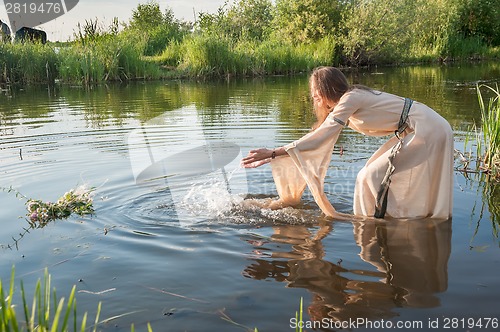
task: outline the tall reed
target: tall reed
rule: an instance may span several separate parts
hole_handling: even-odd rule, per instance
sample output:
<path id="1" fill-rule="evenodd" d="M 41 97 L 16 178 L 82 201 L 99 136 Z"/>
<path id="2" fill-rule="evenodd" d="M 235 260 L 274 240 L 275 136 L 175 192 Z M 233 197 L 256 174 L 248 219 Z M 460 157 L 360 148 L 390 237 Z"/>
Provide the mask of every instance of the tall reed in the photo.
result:
<path id="1" fill-rule="evenodd" d="M 299 311 L 296 311 L 296 316 L 295 314 L 296 322 L 297 322 L 301 323 L 296 327 L 296 332 L 302 332 L 303 330 L 303 297 L 301 297 Z"/>
<path id="2" fill-rule="evenodd" d="M 162 55 L 156 59 L 167 65 L 174 65 L 179 62 L 178 68 L 188 76 L 193 77 L 212 77 L 251 76 L 285 74 L 292 74 L 309 70 L 322 64 L 333 64 L 337 61 L 335 41 L 330 37 L 326 37 L 314 43 L 295 45 L 280 40 L 270 39 L 261 42 L 246 40 L 235 42 L 219 37 L 213 34 L 201 34 L 184 39 L 183 44 L 174 43 L 168 46 Z"/>
<path id="3" fill-rule="evenodd" d="M 55 49 L 51 46 L 38 43 L 0 43 L 0 82 L 9 83 L 20 83 L 25 84 L 45 82 L 51 82 L 57 77 L 58 57 Z"/>
<path id="4" fill-rule="evenodd" d="M 142 48 L 141 41 L 129 36 L 125 36 L 105 35 L 91 41 L 74 43 L 72 46 L 61 48 L 60 55 L 61 60 L 60 63 L 59 73 L 62 80 L 68 82 L 79 82 L 86 85 L 110 81 L 124 81 L 142 79 L 157 79 L 161 77 L 160 67 L 144 59 L 142 55 Z"/>
<path id="5" fill-rule="evenodd" d="M 233 74 L 237 74 L 241 68 L 240 63 L 241 59 L 236 54 L 228 41 L 215 35 L 196 35 L 185 39 L 182 46 L 183 56 L 178 68 L 189 76 L 194 77 L 224 77 Z"/>
<path id="6" fill-rule="evenodd" d="M 481 124 L 477 139 L 477 154 L 481 161 L 481 167 L 496 180 L 500 180 L 500 91 L 497 84 L 495 88 L 485 85 L 477 85 L 477 91 L 481 115 Z M 493 97 L 490 97 L 486 104 L 480 88 L 484 88 L 493 93 Z"/>
<path id="7" fill-rule="evenodd" d="M 75 285 L 72 289 L 66 304 L 64 298 L 57 300 L 56 291 L 51 289 L 51 278 L 46 269 L 42 283 L 39 279 L 36 285 L 34 297 L 30 308 L 26 300 L 26 295 L 22 281 L 21 283 L 21 295 L 24 313 L 23 319 L 17 315 L 13 303 L 15 293 L 14 290 L 15 271 L 12 267 L 10 285 L 6 288 L 0 279 L 0 331 L 5 332 L 31 331 L 46 332 L 67 331 L 71 330 L 84 332 L 86 329 L 87 313 L 84 314 L 79 329 L 77 323 L 76 312 Z M 96 331 L 97 324 L 99 317 L 101 307 L 99 302 L 93 331 Z M 73 315 L 73 321 L 71 325 L 70 318 Z M 9 290 L 6 295 L 5 290 Z"/>

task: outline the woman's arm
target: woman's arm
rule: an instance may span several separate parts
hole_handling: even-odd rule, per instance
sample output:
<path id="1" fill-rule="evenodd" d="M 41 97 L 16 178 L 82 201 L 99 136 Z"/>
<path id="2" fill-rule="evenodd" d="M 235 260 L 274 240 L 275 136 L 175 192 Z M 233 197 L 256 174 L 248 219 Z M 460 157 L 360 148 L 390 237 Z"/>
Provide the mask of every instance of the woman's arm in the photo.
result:
<path id="1" fill-rule="evenodd" d="M 280 147 L 272 150 L 265 148 L 256 149 L 250 151 L 246 157 L 241 160 L 241 166 L 245 168 L 255 168 L 270 162 L 274 158 L 279 156 L 288 155 L 284 147 Z"/>
<path id="2" fill-rule="evenodd" d="M 286 151 L 292 149 L 299 151 L 305 151 L 316 150 L 317 148 L 326 144 L 333 149 L 333 145 L 336 141 L 341 130 L 346 124 L 350 116 L 357 110 L 362 99 L 357 96 L 353 91 L 345 94 L 320 126 L 313 131 L 305 135 L 300 139 L 293 142 L 285 146 L 273 150 L 265 148 L 251 150 L 247 156 L 241 160 L 241 166 L 245 168 L 255 168 L 268 163 L 275 157 L 291 154 Z M 273 158 L 273 152 L 275 153 Z"/>

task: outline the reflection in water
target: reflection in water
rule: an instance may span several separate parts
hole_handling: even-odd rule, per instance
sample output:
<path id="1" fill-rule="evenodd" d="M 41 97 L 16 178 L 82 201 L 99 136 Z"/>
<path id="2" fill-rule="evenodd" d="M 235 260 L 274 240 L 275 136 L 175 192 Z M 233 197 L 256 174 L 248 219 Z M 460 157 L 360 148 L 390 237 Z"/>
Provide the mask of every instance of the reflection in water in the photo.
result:
<path id="1" fill-rule="evenodd" d="M 398 315 L 393 309 L 399 307 L 435 307 L 441 304 L 436 294 L 446 290 L 448 281 L 447 266 L 451 248 L 451 221 L 417 220 L 415 221 L 359 222 L 353 223 L 354 239 L 360 250 L 360 258 L 372 266 L 363 269 L 344 266 L 341 260 L 333 262 L 327 260 L 324 244 L 326 237 L 332 233 L 333 224 L 324 223 L 314 234 L 310 229 L 303 226 L 291 226 L 287 225 L 275 227 L 269 242 L 280 244 L 291 244 L 293 249 L 289 252 L 273 251 L 268 259 L 259 257 L 243 271 L 244 276 L 259 280 L 272 278 L 277 281 L 287 282 L 288 287 L 305 288 L 313 294 L 308 310 L 310 318 L 318 321 L 326 318 L 338 321 L 345 321 L 350 318 L 385 319 Z"/>
<path id="2" fill-rule="evenodd" d="M 492 227 L 495 238 L 499 238 L 498 237 L 500 222 L 500 183 L 490 182 L 492 183 L 485 183 L 483 191 L 483 202 L 487 201 L 488 209 L 490 213 L 490 218 L 492 223 Z"/>
<path id="3" fill-rule="evenodd" d="M 500 227 L 500 183 L 490 180 L 486 174 L 474 174 L 470 178 L 468 174 L 464 174 L 466 181 L 465 185 L 471 189 L 476 188 L 478 197 L 482 195 L 482 200 L 476 200 L 471 213 L 471 221 L 477 225 L 472 239 L 477 235 L 481 222 L 485 219 L 483 216 L 488 210 L 493 236 L 497 239 L 499 235 Z"/>
<path id="4" fill-rule="evenodd" d="M 238 209 L 237 190 L 229 192 L 221 173 L 222 181 L 197 184 L 185 181 L 175 188 L 166 186 L 163 178 L 140 186 L 135 184 L 130 157 L 141 145 L 128 145 L 128 134 L 159 116 L 190 122 L 180 127 L 159 123 L 152 131 L 153 148 L 172 148 L 171 152 L 181 152 L 194 143 L 193 120 L 200 124 L 198 145 L 232 141 L 244 151 L 258 145 L 271 147 L 285 144 L 303 136 L 314 122 L 306 74 L 298 76 L 209 82 L 179 81 L 135 82 L 124 85 L 101 85 L 88 90 L 57 84 L 49 94 L 45 86 L 12 87 L 8 95 L 0 92 L 0 186 L 12 186 L 29 196 L 58 199 L 52 196 L 83 181 L 100 187 L 95 216 L 90 220 L 72 220 L 29 232 L 15 250 L 1 249 L 0 278 L 8 281 L 13 263 L 19 275 L 50 266 L 59 289 L 70 291 L 76 276 L 85 280 L 77 287 L 96 291 L 116 287 L 118 291 L 106 294 L 102 313 L 107 317 L 120 317 L 103 329 L 116 331 L 129 322 L 150 321 L 158 327 L 153 330 L 202 330 L 227 331 L 232 325 L 208 312 L 224 307 L 232 319 L 248 326 L 258 325 L 259 331 L 284 331 L 283 319 L 288 320 L 298 305 L 300 293 L 311 292 L 306 301 L 311 317 L 390 317 L 397 315 L 422 316 L 425 310 L 402 310 L 398 307 L 441 306 L 428 311 L 433 314 L 453 312 L 458 317 L 494 315 L 498 298 L 493 290 L 498 284 L 498 238 L 491 239 L 490 215 L 499 220 L 500 189 L 484 191 L 484 211 L 480 210 L 482 190 L 477 192 L 478 180 L 462 190 L 456 189 L 454 249 L 455 254 L 448 263 L 450 224 L 361 224 L 326 223 L 318 228 L 319 211 L 308 192 L 302 208 L 277 211 Z M 480 119 L 475 85 L 477 81 L 495 83 L 500 76 L 500 64 L 383 68 L 349 71 L 352 81 L 418 99 L 436 108 L 455 128 L 457 143 L 465 138 L 463 131 Z M 341 142 L 345 156 L 334 155 L 325 185 L 331 199 L 349 209 L 353 179 L 378 141 L 348 132 Z M 12 195 L 0 192 L 0 244 L 12 245 L 25 224 L 16 218 L 24 212 L 24 204 Z M 266 199 L 277 196 L 270 169 L 250 173 L 227 166 L 227 177 L 241 189 L 246 180 L 252 197 Z M 146 280 L 148 286 L 211 301 L 211 305 L 196 307 L 185 299 L 151 295 L 133 286 Z M 251 278 L 284 281 L 264 283 L 233 277 L 241 272 L 241 252 L 249 249 L 246 242 L 234 243 L 234 237 L 245 237 L 254 243 L 255 255 L 244 273 Z M 84 311 L 95 310 L 97 298 L 85 293 L 78 307 Z M 171 193 L 177 189 L 188 194 L 178 205 Z M 161 308 L 181 308 L 170 316 L 160 315 Z M 271 239 L 254 237 L 251 232 L 275 233 Z M 177 222 L 179 210 L 189 223 L 187 228 Z M 27 289 L 35 289 L 36 277 L 24 281 Z M 138 316 L 122 314 L 148 308 Z M 478 204 L 471 220 L 472 204 Z M 470 241 L 478 250 L 469 250 Z M 456 176 L 457 186 L 464 183 Z M 291 306 L 278 306 L 287 301 Z"/>

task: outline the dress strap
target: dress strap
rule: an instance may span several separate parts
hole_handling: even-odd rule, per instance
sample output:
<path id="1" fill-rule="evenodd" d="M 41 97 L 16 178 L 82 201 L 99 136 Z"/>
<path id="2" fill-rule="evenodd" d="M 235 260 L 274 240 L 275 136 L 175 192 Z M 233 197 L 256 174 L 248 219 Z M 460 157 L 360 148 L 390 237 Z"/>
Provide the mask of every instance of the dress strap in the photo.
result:
<path id="1" fill-rule="evenodd" d="M 389 186 L 391 182 L 391 177 L 395 170 L 395 165 L 394 167 L 393 161 L 395 157 L 404 144 L 400 135 L 404 132 L 408 125 L 408 119 L 409 111 L 412 105 L 413 101 L 409 98 L 405 98 L 405 101 L 398 125 L 398 129 L 395 131 L 395 135 L 399 140 L 396 145 L 392 148 L 391 152 L 388 158 L 389 164 L 386 173 L 378 191 L 375 204 L 375 212 L 374 217 L 379 218 L 384 218 L 386 212 L 387 204 L 387 199 Z"/>
<path id="2" fill-rule="evenodd" d="M 405 98 L 404 105 L 400 118 L 398 125 L 398 129 L 395 131 L 395 135 L 399 138 L 399 134 L 400 136 L 408 126 L 408 119 L 409 111 L 413 103 L 413 100 L 409 98 Z"/>

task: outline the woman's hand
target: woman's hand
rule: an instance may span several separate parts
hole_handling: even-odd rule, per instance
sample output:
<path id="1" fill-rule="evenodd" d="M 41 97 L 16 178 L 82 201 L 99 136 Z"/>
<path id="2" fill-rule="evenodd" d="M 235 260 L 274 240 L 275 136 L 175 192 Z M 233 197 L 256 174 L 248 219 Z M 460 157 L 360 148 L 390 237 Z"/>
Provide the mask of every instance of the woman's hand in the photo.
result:
<path id="1" fill-rule="evenodd" d="M 248 155 L 241 160 L 241 166 L 245 168 L 255 168 L 270 162 L 271 161 L 272 153 L 274 151 L 264 148 L 259 148 L 261 149 L 251 150 L 248 154 Z"/>

